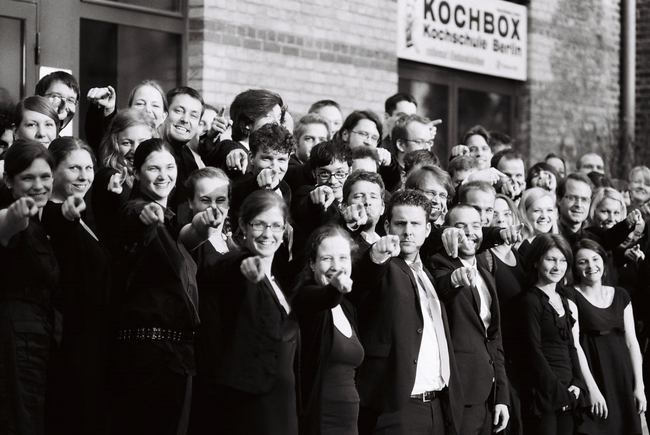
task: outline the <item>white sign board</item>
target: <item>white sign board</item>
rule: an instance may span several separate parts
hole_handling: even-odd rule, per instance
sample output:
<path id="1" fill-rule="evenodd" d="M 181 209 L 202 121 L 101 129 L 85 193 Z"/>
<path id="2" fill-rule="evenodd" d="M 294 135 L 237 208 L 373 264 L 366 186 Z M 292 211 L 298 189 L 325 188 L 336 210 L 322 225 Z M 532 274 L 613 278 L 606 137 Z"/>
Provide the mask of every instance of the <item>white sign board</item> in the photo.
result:
<path id="1" fill-rule="evenodd" d="M 399 58 L 457 69 L 512 79 L 525 81 L 527 77 L 527 10 L 525 6 L 498 0 L 398 0 L 398 39 L 397 54 Z"/>

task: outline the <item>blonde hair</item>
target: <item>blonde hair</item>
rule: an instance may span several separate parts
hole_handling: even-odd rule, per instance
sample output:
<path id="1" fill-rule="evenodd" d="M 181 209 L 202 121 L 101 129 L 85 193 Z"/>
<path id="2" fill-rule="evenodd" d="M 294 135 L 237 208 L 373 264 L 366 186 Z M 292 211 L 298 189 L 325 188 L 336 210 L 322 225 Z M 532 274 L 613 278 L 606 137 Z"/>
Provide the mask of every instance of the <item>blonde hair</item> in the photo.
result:
<path id="1" fill-rule="evenodd" d="M 622 220 L 627 214 L 627 208 L 622 194 L 618 191 L 613 188 L 609 187 L 602 187 L 597 189 L 594 193 L 589 212 L 588 223 L 589 226 L 595 226 L 594 217 L 595 211 L 600 204 L 606 199 L 611 199 L 620 202 Z"/>
<path id="2" fill-rule="evenodd" d="M 519 210 L 521 213 L 522 222 L 524 225 L 523 237 L 527 238 L 535 236 L 540 233 L 535 228 L 528 215 L 528 211 L 536 201 L 544 197 L 548 197 L 552 199 L 553 204 L 556 209 L 556 220 L 551 229 L 551 233 L 558 233 L 557 224 L 557 217 L 556 196 L 552 193 L 544 189 L 538 187 L 534 187 L 524 191 L 519 204 Z"/>

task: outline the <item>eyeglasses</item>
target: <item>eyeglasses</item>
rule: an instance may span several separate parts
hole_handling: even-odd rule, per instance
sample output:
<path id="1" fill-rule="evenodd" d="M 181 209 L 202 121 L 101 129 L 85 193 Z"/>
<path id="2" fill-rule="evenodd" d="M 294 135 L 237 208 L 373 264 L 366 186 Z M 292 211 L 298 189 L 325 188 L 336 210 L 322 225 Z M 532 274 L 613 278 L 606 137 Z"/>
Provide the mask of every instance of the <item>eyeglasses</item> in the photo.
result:
<path id="1" fill-rule="evenodd" d="M 564 196 L 568 201 L 572 203 L 581 202 L 587 204 L 591 203 L 591 198 L 568 194 Z"/>
<path id="2" fill-rule="evenodd" d="M 418 146 L 423 146 L 432 147 L 434 143 L 434 141 L 433 139 L 429 140 L 417 139 L 419 140 L 406 140 L 406 142 L 412 142 L 418 144 Z"/>
<path id="3" fill-rule="evenodd" d="M 76 106 L 78 102 L 79 101 L 75 98 L 71 97 L 67 97 L 67 98 L 60 94 L 56 93 L 49 93 L 44 95 L 53 103 L 58 104 L 62 101 L 65 101 L 66 104 L 72 106 Z"/>
<path id="4" fill-rule="evenodd" d="M 437 197 L 438 198 L 442 201 L 447 201 L 449 195 L 445 192 L 438 192 L 430 190 L 418 189 L 417 190 L 423 193 L 427 198 L 431 200 Z"/>
<path id="5" fill-rule="evenodd" d="M 324 182 L 329 180 L 333 177 L 337 179 L 338 180 L 342 180 L 347 178 L 349 174 L 348 172 L 340 172 L 332 173 L 328 171 L 323 170 L 322 172 L 317 173 L 317 177 L 322 181 Z"/>
<path id="6" fill-rule="evenodd" d="M 281 224 L 275 223 L 271 224 L 267 224 L 263 222 L 248 222 L 248 223 L 254 231 L 262 233 L 269 227 L 273 233 L 279 233 L 283 232 L 286 228 L 286 224 Z"/>
<path id="7" fill-rule="evenodd" d="M 380 138 L 378 135 L 370 135 L 369 133 L 361 131 L 351 131 L 351 133 L 354 133 L 359 135 L 363 137 L 365 141 L 366 140 L 369 139 L 373 142 L 378 143 L 378 142 Z"/>

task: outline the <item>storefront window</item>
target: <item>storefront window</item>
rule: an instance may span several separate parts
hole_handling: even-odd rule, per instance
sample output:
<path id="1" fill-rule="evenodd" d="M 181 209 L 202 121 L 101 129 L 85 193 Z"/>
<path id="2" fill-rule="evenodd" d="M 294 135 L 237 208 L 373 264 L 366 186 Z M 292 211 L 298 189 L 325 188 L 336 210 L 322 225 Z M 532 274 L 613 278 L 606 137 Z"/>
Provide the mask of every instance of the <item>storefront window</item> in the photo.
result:
<path id="1" fill-rule="evenodd" d="M 0 16 L 0 104 L 7 100 L 15 103 L 21 98 L 23 79 L 23 61 L 22 24 L 21 20 Z"/>
<path id="2" fill-rule="evenodd" d="M 481 125 L 489 131 L 497 131 L 508 135 L 512 135 L 511 122 L 511 97 L 493 92 L 488 92 L 459 88 L 458 91 L 458 126 L 457 137 L 462 138 L 465 132 L 475 125 Z"/>

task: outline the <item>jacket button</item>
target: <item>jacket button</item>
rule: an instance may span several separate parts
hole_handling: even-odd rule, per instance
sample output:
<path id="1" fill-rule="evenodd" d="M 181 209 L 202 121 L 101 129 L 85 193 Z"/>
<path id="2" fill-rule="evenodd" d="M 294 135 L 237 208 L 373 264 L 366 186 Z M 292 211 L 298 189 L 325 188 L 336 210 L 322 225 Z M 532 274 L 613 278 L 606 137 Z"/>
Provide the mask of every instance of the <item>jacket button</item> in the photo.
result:
<path id="1" fill-rule="evenodd" d="M 493 365 L 494 363 L 494 362 L 491 358 L 489 361 L 489 364 Z"/>
<path id="2" fill-rule="evenodd" d="M 414 363 L 417 364 L 418 360 L 416 359 L 414 359 Z"/>
<path id="3" fill-rule="evenodd" d="M 424 329 L 421 328 L 417 329 L 417 333 L 420 334 L 424 333 L 423 332 L 423 330 Z"/>

